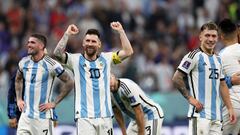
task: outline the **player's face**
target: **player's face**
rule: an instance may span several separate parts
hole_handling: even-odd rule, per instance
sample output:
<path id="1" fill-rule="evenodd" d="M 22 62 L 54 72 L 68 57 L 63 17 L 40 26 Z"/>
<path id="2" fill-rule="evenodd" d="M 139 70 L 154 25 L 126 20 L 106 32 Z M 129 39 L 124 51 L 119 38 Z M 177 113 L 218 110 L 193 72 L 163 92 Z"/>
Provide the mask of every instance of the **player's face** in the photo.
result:
<path id="1" fill-rule="evenodd" d="M 30 37 L 28 41 L 27 41 L 28 55 L 34 55 L 38 54 L 40 50 L 44 50 L 42 49 L 44 48 L 42 43 L 36 38 L 34 37 Z"/>
<path id="2" fill-rule="evenodd" d="M 118 88 L 117 89 L 118 85 L 117 83 L 119 82 L 115 79 L 117 78 L 113 75 L 111 75 L 110 78 L 110 88 L 111 92 L 116 92 Z"/>
<path id="3" fill-rule="evenodd" d="M 97 55 L 97 53 L 101 45 L 101 43 L 97 35 L 91 34 L 92 35 L 87 34 L 84 39 L 83 44 L 84 50 L 87 55 L 91 57 L 95 55 Z"/>
<path id="4" fill-rule="evenodd" d="M 199 38 L 201 45 L 201 46 L 204 51 L 208 51 L 212 53 L 212 51 L 213 51 L 216 44 L 218 40 L 218 34 L 216 30 L 210 30 L 207 29 L 203 30 L 200 34 Z"/>

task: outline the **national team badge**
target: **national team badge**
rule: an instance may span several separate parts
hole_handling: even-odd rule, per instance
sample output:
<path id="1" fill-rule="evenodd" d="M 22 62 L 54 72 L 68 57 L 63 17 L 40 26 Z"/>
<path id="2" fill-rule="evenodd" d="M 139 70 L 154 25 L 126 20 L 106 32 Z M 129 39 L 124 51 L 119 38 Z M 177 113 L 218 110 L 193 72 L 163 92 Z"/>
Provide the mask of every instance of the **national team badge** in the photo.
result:
<path id="1" fill-rule="evenodd" d="M 191 63 L 189 61 L 185 61 L 182 66 L 183 67 L 186 69 L 188 69 Z"/>

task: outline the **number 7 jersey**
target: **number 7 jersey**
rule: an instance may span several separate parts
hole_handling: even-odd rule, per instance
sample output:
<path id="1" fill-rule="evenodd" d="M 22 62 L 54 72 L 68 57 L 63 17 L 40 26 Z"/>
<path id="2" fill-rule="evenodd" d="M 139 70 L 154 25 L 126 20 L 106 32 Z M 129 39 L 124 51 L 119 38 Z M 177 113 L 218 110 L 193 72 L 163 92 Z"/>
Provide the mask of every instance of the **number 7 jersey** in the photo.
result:
<path id="1" fill-rule="evenodd" d="M 199 48 L 185 55 L 177 69 L 182 73 L 187 74 L 188 79 L 187 81 L 190 91 L 190 93 L 192 96 L 203 104 L 203 109 L 202 111 L 198 113 L 196 112 L 196 108 L 190 104 L 189 106 L 188 117 L 199 117 L 208 119 L 213 120 L 220 120 L 223 118 L 221 117 L 222 111 L 221 107 L 220 86 L 220 81 L 225 79 L 224 78 L 222 71 L 222 66 L 220 57 L 215 54 L 211 55 L 208 55 L 205 53 Z"/>
<path id="2" fill-rule="evenodd" d="M 113 57 L 115 53 L 110 52 L 106 53 L 102 52 L 97 58 L 96 60 L 92 61 L 87 61 L 82 54 L 78 53 L 75 54 L 67 53 L 67 66 L 73 70 L 75 83 L 75 118 L 92 118 L 111 117 L 113 116 L 112 109 L 110 94 L 110 74 L 111 64 L 114 58 L 115 57 Z"/>

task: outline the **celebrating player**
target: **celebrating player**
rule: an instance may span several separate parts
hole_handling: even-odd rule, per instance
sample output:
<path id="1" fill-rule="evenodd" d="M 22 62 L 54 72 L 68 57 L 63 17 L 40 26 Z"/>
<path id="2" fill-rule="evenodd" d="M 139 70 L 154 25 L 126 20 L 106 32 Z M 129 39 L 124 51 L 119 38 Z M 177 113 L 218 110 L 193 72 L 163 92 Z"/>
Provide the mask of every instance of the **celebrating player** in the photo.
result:
<path id="1" fill-rule="evenodd" d="M 100 35 L 97 29 L 89 29 L 86 33 L 83 42 L 84 54 L 78 53 L 73 54 L 71 53 L 65 53 L 66 44 L 70 35 L 76 34 L 79 32 L 78 28 L 74 25 L 69 25 L 65 33 L 55 49 L 54 54 L 58 60 L 65 64 L 72 69 L 74 73 L 75 85 L 75 115 L 77 127 L 77 134 L 94 135 L 107 135 L 112 134 L 112 116 L 113 116 L 111 103 L 110 92 L 110 79 L 111 63 L 117 64 L 132 54 L 133 50 L 129 41 L 122 26 L 119 22 L 112 22 L 110 25 L 112 29 L 117 31 L 119 33 L 122 47 L 122 49 L 117 52 L 100 52 L 101 44 Z"/>

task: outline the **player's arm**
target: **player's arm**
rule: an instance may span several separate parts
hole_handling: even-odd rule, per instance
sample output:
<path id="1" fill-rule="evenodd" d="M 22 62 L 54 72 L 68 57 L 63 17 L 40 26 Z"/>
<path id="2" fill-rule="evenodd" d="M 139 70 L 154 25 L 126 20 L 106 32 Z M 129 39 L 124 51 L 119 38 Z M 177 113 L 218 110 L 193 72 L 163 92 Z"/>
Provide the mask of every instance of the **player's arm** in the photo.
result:
<path id="1" fill-rule="evenodd" d="M 232 104 L 230 100 L 229 91 L 226 84 L 224 80 L 221 80 L 220 85 L 220 93 L 224 103 L 226 106 L 228 110 L 229 114 L 230 123 L 234 124 L 236 121 L 236 116 L 233 110 Z"/>
<path id="2" fill-rule="evenodd" d="M 145 131 L 145 127 L 144 114 L 140 104 L 139 104 L 135 106 L 134 105 L 133 109 L 135 112 L 136 121 L 138 128 L 138 135 L 144 135 Z"/>
<path id="3" fill-rule="evenodd" d="M 114 116 L 121 130 L 123 135 L 128 135 L 126 133 L 126 129 L 124 119 L 121 111 L 115 106 L 113 108 Z"/>
<path id="4" fill-rule="evenodd" d="M 63 36 L 58 43 L 53 53 L 57 60 L 61 62 L 62 63 L 66 63 L 66 59 L 67 57 L 65 51 L 68 40 L 70 35 L 73 35 L 78 33 L 79 31 L 76 25 L 72 24 L 70 25 L 69 25 L 66 31 Z"/>
<path id="5" fill-rule="evenodd" d="M 113 22 L 110 24 L 112 29 L 116 30 L 120 35 L 121 44 L 122 48 L 119 52 L 118 55 L 119 56 L 121 60 L 123 60 L 133 54 L 133 49 L 131 45 L 129 40 L 128 39 L 126 34 L 120 22 Z"/>
<path id="6" fill-rule="evenodd" d="M 57 104 L 61 102 L 63 98 L 67 96 L 69 92 L 73 89 L 74 85 L 74 81 L 73 80 L 70 76 L 66 71 L 62 71 L 64 72 L 58 77 L 62 82 L 64 84 L 60 89 L 60 93 L 56 98 L 54 102 L 43 104 L 40 105 L 39 108 L 40 111 L 46 111 L 50 109 L 55 108 Z"/>
<path id="7" fill-rule="evenodd" d="M 17 104 L 20 111 L 22 112 L 24 108 L 25 103 L 24 102 L 22 98 L 23 83 L 23 76 L 21 72 L 20 71 L 19 69 L 16 74 L 15 83 L 15 88 L 16 94 Z"/>
<path id="8" fill-rule="evenodd" d="M 172 79 L 173 83 L 173 84 L 179 91 L 183 96 L 184 98 L 188 100 L 189 103 L 196 107 L 196 109 L 199 113 L 202 110 L 203 106 L 200 102 L 190 95 L 189 91 L 186 86 L 184 82 L 184 79 L 182 78 L 187 77 L 185 76 L 187 75 L 182 72 L 178 70 L 177 70 L 174 75 Z"/>
<path id="9" fill-rule="evenodd" d="M 234 85 L 240 85 L 240 72 L 238 72 L 236 73 L 231 76 L 226 76 L 225 79 L 226 83 L 228 87 L 229 88 L 230 88 Z"/>

